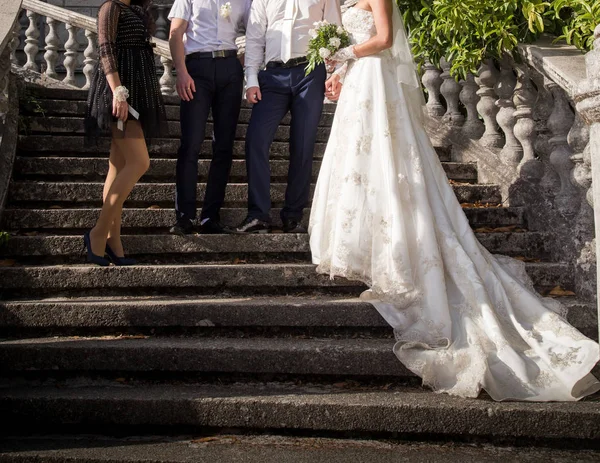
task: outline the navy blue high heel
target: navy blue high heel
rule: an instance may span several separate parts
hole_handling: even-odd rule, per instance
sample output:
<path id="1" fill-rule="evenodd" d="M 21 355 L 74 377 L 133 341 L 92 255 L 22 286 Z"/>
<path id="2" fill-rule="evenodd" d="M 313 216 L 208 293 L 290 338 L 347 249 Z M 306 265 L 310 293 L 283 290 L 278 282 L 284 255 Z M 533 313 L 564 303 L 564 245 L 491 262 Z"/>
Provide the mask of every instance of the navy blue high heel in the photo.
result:
<path id="1" fill-rule="evenodd" d="M 111 262 L 102 256 L 95 255 L 92 251 L 91 246 L 90 233 L 89 231 L 84 234 L 84 246 L 87 252 L 87 262 L 95 264 L 101 266 L 109 266 Z"/>
<path id="2" fill-rule="evenodd" d="M 106 244 L 106 250 L 105 248 L 106 253 L 111 261 L 112 261 L 114 265 L 119 266 L 129 266 L 134 265 L 138 262 L 133 258 L 119 257 L 117 256 L 108 244 Z"/>

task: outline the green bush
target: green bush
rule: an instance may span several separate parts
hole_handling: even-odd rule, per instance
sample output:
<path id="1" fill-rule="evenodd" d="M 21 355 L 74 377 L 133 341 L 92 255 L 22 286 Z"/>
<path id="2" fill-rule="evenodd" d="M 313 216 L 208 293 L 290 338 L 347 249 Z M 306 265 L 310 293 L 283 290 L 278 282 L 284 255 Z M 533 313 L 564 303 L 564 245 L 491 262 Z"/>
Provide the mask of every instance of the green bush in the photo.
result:
<path id="1" fill-rule="evenodd" d="M 499 59 L 506 53 L 514 53 L 518 44 L 534 41 L 543 32 L 554 34 L 582 49 L 591 49 L 595 25 L 600 24 L 600 0 L 511 0 L 397 0 L 410 33 L 414 54 L 420 64 L 426 60 L 438 65 L 442 56 L 452 61 L 451 73 L 455 76 L 464 78 L 468 72 L 475 73 L 483 60 L 488 58 Z"/>

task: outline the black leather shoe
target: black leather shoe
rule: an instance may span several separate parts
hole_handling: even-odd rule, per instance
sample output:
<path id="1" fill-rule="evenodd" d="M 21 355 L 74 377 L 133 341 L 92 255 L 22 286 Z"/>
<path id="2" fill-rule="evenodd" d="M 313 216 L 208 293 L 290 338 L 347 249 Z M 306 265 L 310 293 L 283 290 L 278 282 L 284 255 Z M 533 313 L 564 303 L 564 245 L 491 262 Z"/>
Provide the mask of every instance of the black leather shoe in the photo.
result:
<path id="1" fill-rule="evenodd" d="M 209 219 L 200 225 L 199 233 L 204 234 L 222 234 L 231 233 L 232 231 L 230 227 L 224 225 L 218 220 Z"/>
<path id="2" fill-rule="evenodd" d="M 291 219 L 284 219 L 283 222 L 283 229 L 284 233 L 307 233 L 307 231 L 305 227 L 301 225 L 298 221 Z"/>
<path id="3" fill-rule="evenodd" d="M 179 235 L 183 235 L 192 234 L 194 231 L 194 226 L 191 220 L 184 218 L 180 218 L 172 228 L 171 226 L 170 233 L 172 234 Z"/>
<path id="4" fill-rule="evenodd" d="M 247 217 L 240 225 L 233 229 L 233 233 L 240 234 L 261 234 L 270 233 L 271 227 L 269 223 L 260 220 L 255 218 Z"/>

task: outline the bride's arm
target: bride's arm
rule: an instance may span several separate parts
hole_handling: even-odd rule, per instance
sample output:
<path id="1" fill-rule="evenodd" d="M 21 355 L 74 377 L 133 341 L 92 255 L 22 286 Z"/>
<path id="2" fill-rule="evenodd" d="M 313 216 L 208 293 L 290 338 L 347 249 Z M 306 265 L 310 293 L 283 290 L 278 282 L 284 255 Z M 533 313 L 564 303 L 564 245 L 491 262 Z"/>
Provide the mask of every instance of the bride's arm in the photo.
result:
<path id="1" fill-rule="evenodd" d="M 333 61 L 343 62 L 351 59 L 355 59 L 376 54 L 393 46 L 392 8 L 394 7 L 394 0 L 367 0 L 373 14 L 376 28 L 376 34 L 368 40 L 360 44 L 347 47 L 337 52 L 332 58 Z"/>
<path id="2" fill-rule="evenodd" d="M 394 4 L 394 0 L 368 0 L 373 14 L 376 28 L 376 34 L 365 42 L 354 46 L 354 52 L 357 58 L 376 54 L 391 47 L 393 43 L 392 10 Z"/>

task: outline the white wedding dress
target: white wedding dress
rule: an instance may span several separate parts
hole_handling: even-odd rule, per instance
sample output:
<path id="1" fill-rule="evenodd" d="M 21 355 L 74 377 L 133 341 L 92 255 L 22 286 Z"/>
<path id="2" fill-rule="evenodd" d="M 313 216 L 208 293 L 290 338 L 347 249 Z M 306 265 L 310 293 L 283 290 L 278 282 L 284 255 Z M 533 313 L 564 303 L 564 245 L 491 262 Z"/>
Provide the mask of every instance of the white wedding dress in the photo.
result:
<path id="1" fill-rule="evenodd" d="M 554 300 L 541 298 L 534 290 L 521 262 L 502 256 L 493 256 L 478 242 L 456 197 L 422 123 L 422 96 L 400 15 L 394 7 L 395 42 L 391 50 L 349 62 L 314 197 L 309 228 L 311 250 L 318 272 L 364 282 L 371 288 L 361 296 L 372 303 L 393 328 L 397 341 L 393 350 L 401 362 L 434 390 L 464 397 L 477 397 L 484 388 L 494 400 L 567 401 L 576 400 L 599 389 L 600 385 L 590 372 L 599 359 L 599 345 L 586 337 L 561 318 L 562 305 Z M 376 34 L 372 12 L 351 7 L 342 17 L 353 43 L 361 43 Z"/>

